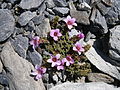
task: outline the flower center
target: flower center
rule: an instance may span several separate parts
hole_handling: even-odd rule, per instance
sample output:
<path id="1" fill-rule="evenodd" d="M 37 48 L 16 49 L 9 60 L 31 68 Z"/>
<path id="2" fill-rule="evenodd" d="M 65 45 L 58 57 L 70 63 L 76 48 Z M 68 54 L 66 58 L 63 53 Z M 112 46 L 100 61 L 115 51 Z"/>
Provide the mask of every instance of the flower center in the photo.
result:
<path id="1" fill-rule="evenodd" d="M 74 23 L 72 21 L 68 21 L 67 23 L 68 25 L 72 25 Z"/>
<path id="2" fill-rule="evenodd" d="M 36 46 L 38 43 L 38 42 L 35 38 L 34 43 Z"/>
<path id="3" fill-rule="evenodd" d="M 52 61 L 55 62 L 57 61 L 57 58 L 53 57 L 55 58 L 52 58 Z"/>
<path id="4" fill-rule="evenodd" d="M 40 69 L 37 70 L 38 74 L 42 74 L 44 72 Z"/>
<path id="5" fill-rule="evenodd" d="M 59 34 L 56 32 L 54 32 L 54 36 L 57 36 Z"/>
<path id="6" fill-rule="evenodd" d="M 80 48 L 79 45 L 78 47 L 77 45 L 76 48 L 79 52 Z"/>
<path id="7" fill-rule="evenodd" d="M 71 61 L 71 58 L 68 56 L 65 58 L 69 61 Z"/>

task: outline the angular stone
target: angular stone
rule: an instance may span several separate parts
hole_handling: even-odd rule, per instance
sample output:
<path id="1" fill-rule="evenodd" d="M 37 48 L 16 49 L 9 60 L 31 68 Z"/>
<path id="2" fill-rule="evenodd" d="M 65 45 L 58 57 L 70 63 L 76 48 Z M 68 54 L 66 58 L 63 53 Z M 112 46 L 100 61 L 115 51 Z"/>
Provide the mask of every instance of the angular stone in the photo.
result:
<path id="1" fill-rule="evenodd" d="M 90 24 L 89 18 L 89 14 L 85 11 L 82 11 L 70 10 L 70 15 L 75 18 L 76 18 L 77 22 L 81 24 L 88 25 Z"/>
<path id="2" fill-rule="evenodd" d="M 34 66 L 37 65 L 41 65 L 42 63 L 43 58 L 42 57 L 37 51 L 33 51 L 33 52 L 28 51 L 28 54 L 29 58 Z"/>
<path id="3" fill-rule="evenodd" d="M 9 10 L 5 9 L 0 9 L 0 42 L 4 41 L 10 37 L 11 35 L 12 34 L 13 34 L 15 23 L 15 18 L 14 20 L 13 16 Z"/>
<path id="4" fill-rule="evenodd" d="M 112 83 L 114 82 L 114 79 L 109 76 L 105 74 L 99 73 L 91 73 L 89 74 L 88 75 L 88 80 L 94 82 L 99 82 Z"/>
<path id="5" fill-rule="evenodd" d="M 67 4 L 66 0 L 53 0 L 56 6 L 60 7 L 64 7 L 68 5 Z"/>
<path id="6" fill-rule="evenodd" d="M 98 3 L 97 6 L 100 11 L 102 14 L 103 15 L 107 14 L 109 10 L 104 4 L 100 3 Z"/>
<path id="7" fill-rule="evenodd" d="M 6 70 L 10 72 L 5 73 L 7 74 L 7 76 L 11 77 L 11 82 L 15 83 L 14 84 L 15 90 L 45 90 L 45 88 L 42 82 L 42 80 L 36 81 L 35 81 L 33 77 L 30 76 L 31 70 L 34 70 L 34 68 L 31 63 L 19 56 L 14 50 L 10 42 L 7 42 L 4 47 L 2 52 L 1 53 L 1 58 L 4 65 L 5 68 L 6 66 Z"/>
<path id="8" fill-rule="evenodd" d="M 119 90 L 120 88 L 117 88 L 112 85 L 107 84 L 102 82 L 98 82 L 84 83 L 73 83 L 68 82 L 58 85 L 56 85 L 56 86 L 50 89 L 51 90 Z"/>
<path id="9" fill-rule="evenodd" d="M 38 9 L 38 11 L 40 15 L 45 11 L 46 7 L 46 6 L 45 2 L 43 2 Z"/>
<path id="10" fill-rule="evenodd" d="M 28 39 L 29 38 L 24 37 L 21 35 L 17 35 L 15 39 L 13 40 L 11 40 L 11 42 L 15 50 L 21 57 L 26 58 L 26 52 L 28 48 L 28 42 L 29 44 Z"/>
<path id="11" fill-rule="evenodd" d="M 68 14 L 69 10 L 69 8 L 60 7 L 57 7 L 53 8 L 53 10 L 54 11 L 56 15 L 60 16 L 64 16 L 64 15 Z"/>
<path id="12" fill-rule="evenodd" d="M 19 18 L 18 21 L 18 22 L 21 26 L 25 26 L 32 18 L 36 16 L 36 13 L 34 12 L 27 11 L 23 13 L 22 13 Z"/>
<path id="13" fill-rule="evenodd" d="M 26 9 L 36 8 L 41 5 L 41 3 L 45 0 L 21 0 L 20 5 L 21 8 Z"/>
<path id="14" fill-rule="evenodd" d="M 5 0 L 13 4 L 16 2 L 19 2 L 21 0 Z"/>
<path id="15" fill-rule="evenodd" d="M 33 18 L 32 21 L 33 21 L 35 25 L 39 25 L 41 22 L 42 24 L 42 22 L 44 19 L 45 18 L 43 14 L 42 15 L 38 15 Z"/>
<path id="16" fill-rule="evenodd" d="M 118 9 L 116 7 L 112 7 L 105 16 L 105 17 L 107 24 L 111 25 L 115 25 L 117 20 L 118 20 Z"/>
<path id="17" fill-rule="evenodd" d="M 0 74 L 2 72 L 3 68 L 3 66 L 1 60 L 0 61 Z"/>
<path id="18" fill-rule="evenodd" d="M 90 17 L 90 20 L 102 30 L 100 31 L 103 35 L 104 34 L 108 32 L 108 29 L 106 21 L 104 17 L 105 16 L 102 16 L 100 12 L 98 12 L 100 11 L 94 8 Z"/>
<path id="19" fill-rule="evenodd" d="M 53 1 L 54 0 L 46 0 L 46 2 L 47 8 L 51 8 L 55 7 L 55 5 Z"/>
<path id="20" fill-rule="evenodd" d="M 115 66 L 114 66 L 107 62 L 97 53 L 93 47 L 91 47 L 85 54 L 86 56 L 89 60 L 96 68 L 105 73 L 119 80 L 120 80 L 120 73 Z"/>
<path id="21" fill-rule="evenodd" d="M 38 26 L 36 26 L 36 30 L 35 30 L 37 35 L 41 37 L 47 37 L 48 31 L 49 33 L 51 29 L 50 25 L 49 20 L 48 18 L 45 18 L 42 23 Z"/>
<path id="22" fill-rule="evenodd" d="M 119 61 L 120 63 L 120 25 L 116 26 L 114 28 L 110 29 L 110 36 L 109 45 L 110 47 L 109 52 L 109 56 L 116 61 Z"/>
<path id="23" fill-rule="evenodd" d="M 102 0 L 102 3 L 103 1 L 106 5 L 111 6 L 113 5 L 114 1 L 115 0 Z"/>

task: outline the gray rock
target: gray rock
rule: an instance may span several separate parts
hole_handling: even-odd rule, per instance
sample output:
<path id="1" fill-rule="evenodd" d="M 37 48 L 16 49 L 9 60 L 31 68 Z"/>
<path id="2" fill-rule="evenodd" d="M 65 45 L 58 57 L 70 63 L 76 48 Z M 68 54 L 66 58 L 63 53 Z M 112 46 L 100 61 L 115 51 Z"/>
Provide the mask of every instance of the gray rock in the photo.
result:
<path id="1" fill-rule="evenodd" d="M 15 90 L 15 88 L 13 84 L 13 82 L 11 82 L 11 80 L 8 76 L 4 74 L 0 74 L 0 84 L 4 86 L 6 88 L 10 88 L 8 89 L 2 89 L 5 90 Z M 1 90 L 1 87 L 0 89 Z"/>
<path id="2" fill-rule="evenodd" d="M 18 22 L 21 26 L 25 26 L 30 20 L 36 16 L 36 13 L 34 12 L 27 11 L 23 13 L 22 13 L 19 18 L 18 21 Z"/>
<path id="3" fill-rule="evenodd" d="M 16 2 L 19 2 L 21 0 L 5 0 L 13 4 Z"/>
<path id="4" fill-rule="evenodd" d="M 51 8 L 55 7 L 55 5 L 53 1 L 54 0 L 46 0 L 46 2 L 47 8 Z"/>
<path id="5" fill-rule="evenodd" d="M 14 50 L 10 42 L 7 42 L 4 47 L 2 52 L 1 53 L 1 58 L 5 68 L 6 68 L 7 71 L 8 69 L 7 76 L 11 77 L 11 82 L 15 83 L 14 84 L 15 90 L 45 90 L 45 88 L 41 80 L 37 81 L 35 81 L 33 77 L 30 76 L 31 70 L 34 70 L 34 68 L 31 63 L 24 59 L 19 56 Z"/>
<path id="6" fill-rule="evenodd" d="M 107 14 L 109 10 L 103 3 L 98 3 L 97 6 L 100 11 L 102 14 L 103 15 Z"/>
<path id="7" fill-rule="evenodd" d="M 73 83 L 68 82 L 58 85 L 56 85 L 56 86 L 50 89 L 51 90 L 120 90 L 120 88 L 115 87 L 111 85 L 101 82 L 97 82 L 85 83 Z"/>
<path id="8" fill-rule="evenodd" d="M 102 16 L 100 12 L 98 12 L 100 11 L 94 8 L 92 12 L 92 14 L 90 18 L 91 21 L 101 29 L 100 33 L 101 32 L 103 34 L 107 33 L 108 31 L 108 29 L 106 21 L 104 17 L 105 16 Z"/>
<path id="9" fill-rule="evenodd" d="M 84 3 L 85 2 L 90 5 L 91 0 L 84 0 Z M 80 2 L 78 3 L 83 3 L 83 1 L 83 0 L 77 0 Z"/>
<path id="10" fill-rule="evenodd" d="M 89 15 L 86 11 L 82 11 L 70 10 L 70 15 L 75 18 L 76 18 L 77 22 L 85 25 L 89 25 L 90 23 L 89 19 Z"/>
<path id="11" fill-rule="evenodd" d="M 45 11 L 46 7 L 46 6 L 45 2 L 43 2 L 38 9 L 38 11 L 40 15 Z"/>
<path id="12" fill-rule="evenodd" d="M 21 8 L 26 9 L 36 8 L 41 5 L 41 3 L 45 0 L 21 0 L 20 5 Z"/>
<path id="13" fill-rule="evenodd" d="M 15 39 L 13 40 L 11 40 L 11 42 L 15 50 L 21 57 L 26 58 L 26 52 L 28 48 L 28 42 L 29 44 L 28 39 L 29 38 L 24 37 L 21 35 L 17 35 Z"/>
<path id="14" fill-rule="evenodd" d="M 30 21 L 26 27 L 25 26 L 26 31 L 28 31 L 33 32 L 35 29 L 35 23 L 34 25 L 33 21 Z"/>
<path id="15" fill-rule="evenodd" d="M 114 25 L 115 25 L 117 20 L 118 20 L 118 11 L 116 7 L 112 7 L 105 16 L 105 17 L 107 24 Z"/>
<path id="16" fill-rule="evenodd" d="M 10 37 L 11 35 L 12 34 L 13 34 L 15 24 L 15 20 L 12 15 L 10 11 L 5 9 L 0 9 L 0 42 L 4 41 Z"/>
<path id="17" fill-rule="evenodd" d="M 99 73 L 91 73 L 89 74 L 88 75 L 88 80 L 94 82 L 99 82 L 112 83 L 114 82 L 114 79 L 109 76 L 105 74 Z"/>
<path id="18" fill-rule="evenodd" d="M 115 0 L 102 0 L 102 3 L 103 1 L 106 5 L 111 6 L 112 6 Z"/>
<path id="19" fill-rule="evenodd" d="M 120 80 L 120 74 L 116 67 L 107 62 L 97 53 L 93 47 L 91 47 L 85 54 L 86 56 L 93 65 L 101 71 L 119 80 Z M 100 53 L 100 52 L 99 51 L 99 53 Z"/>
<path id="20" fill-rule="evenodd" d="M 120 25 L 116 26 L 114 28 L 110 29 L 110 34 L 109 47 L 110 45 L 109 53 L 110 57 L 116 61 L 119 61 L 120 63 Z"/>
<path id="21" fill-rule="evenodd" d="M 42 22 L 44 19 L 45 18 L 43 14 L 42 15 L 38 15 L 33 18 L 32 21 L 33 21 L 35 25 L 39 25 L 41 22 L 42 24 Z"/>
<path id="22" fill-rule="evenodd" d="M 1 60 L 0 61 L 0 74 L 2 72 L 3 68 L 3 66 Z"/>
<path id="23" fill-rule="evenodd" d="M 43 58 L 42 57 L 38 52 L 34 50 L 33 52 L 28 51 L 28 54 L 29 58 L 34 66 L 37 65 L 41 65 L 42 63 Z"/>
<path id="24" fill-rule="evenodd" d="M 67 6 L 67 4 L 66 0 L 53 0 L 55 5 L 59 7 L 63 7 Z"/>
<path id="25" fill-rule="evenodd" d="M 56 15 L 60 16 L 63 16 L 67 14 L 68 14 L 69 10 L 69 8 L 61 7 L 55 7 L 54 9 L 53 7 L 53 11 Z"/>
<path id="26" fill-rule="evenodd" d="M 49 20 L 48 18 L 43 19 L 45 20 L 37 27 L 36 25 L 36 30 L 35 30 L 37 35 L 41 37 L 47 37 L 48 31 L 49 33 L 51 29 L 50 25 Z"/>

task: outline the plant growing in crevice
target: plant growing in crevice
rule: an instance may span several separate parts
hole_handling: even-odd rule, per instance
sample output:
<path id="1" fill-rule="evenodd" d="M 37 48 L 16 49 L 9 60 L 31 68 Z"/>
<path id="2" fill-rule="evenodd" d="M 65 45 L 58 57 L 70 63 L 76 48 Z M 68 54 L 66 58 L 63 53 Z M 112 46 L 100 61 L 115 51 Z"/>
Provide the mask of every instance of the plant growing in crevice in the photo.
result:
<path id="1" fill-rule="evenodd" d="M 57 72 L 61 73 L 62 77 L 63 78 L 59 77 L 59 79 L 63 82 L 64 82 L 68 80 L 71 81 L 75 81 L 82 76 L 86 76 L 90 71 L 91 73 L 90 64 L 87 59 L 87 57 L 83 54 L 91 47 L 88 45 L 84 46 L 83 44 L 78 41 L 82 40 L 84 38 L 84 34 L 80 32 L 79 31 L 78 35 L 74 35 L 74 36 L 70 38 L 69 33 L 73 27 L 78 25 L 75 23 L 76 19 L 69 16 L 68 17 L 62 20 L 59 20 L 59 17 L 57 17 L 50 22 L 52 30 L 51 28 L 51 30 L 48 34 L 47 38 L 44 38 L 43 40 L 42 47 L 40 47 L 49 53 L 49 55 L 47 55 L 43 54 L 43 62 L 42 66 L 46 67 L 47 69 L 47 73 L 52 73 L 53 75 L 59 73 Z M 47 42 L 44 42 L 45 41 Z M 65 76 L 67 77 L 64 77 Z"/>

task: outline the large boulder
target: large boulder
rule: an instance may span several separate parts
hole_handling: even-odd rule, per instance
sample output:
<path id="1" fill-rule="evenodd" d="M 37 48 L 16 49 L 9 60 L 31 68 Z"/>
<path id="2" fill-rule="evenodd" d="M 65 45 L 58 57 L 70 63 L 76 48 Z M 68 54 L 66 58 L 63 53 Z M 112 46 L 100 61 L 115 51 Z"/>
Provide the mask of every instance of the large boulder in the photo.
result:
<path id="1" fill-rule="evenodd" d="M 113 86 L 102 82 L 98 82 L 86 83 L 72 83 L 66 82 L 68 83 L 64 83 L 56 86 L 50 89 L 51 90 L 120 90 L 120 88 L 117 88 Z"/>
<path id="2" fill-rule="evenodd" d="M 1 58 L 4 66 L 8 72 L 6 73 L 8 77 L 12 78 L 11 79 L 11 82 L 15 83 L 14 84 L 15 89 L 16 88 L 15 90 L 45 90 L 45 88 L 42 81 L 43 80 L 35 81 L 33 77 L 30 76 L 31 70 L 34 70 L 34 68 L 32 64 L 18 55 L 14 50 L 10 42 L 7 42 L 4 47 L 1 53 Z"/>
<path id="3" fill-rule="evenodd" d="M 88 50 L 85 54 L 86 56 L 89 60 L 96 68 L 105 73 L 119 80 L 120 80 L 120 73 L 117 69 L 116 67 L 109 63 L 105 61 L 105 57 L 106 59 L 105 55 L 101 54 L 100 53 L 98 50 L 96 52 L 95 48 L 91 47 L 90 50 Z M 104 60 L 103 58 L 104 56 Z M 98 53 L 99 53 L 99 54 L 98 55 Z"/>
<path id="4" fill-rule="evenodd" d="M 10 37 L 11 35 L 12 34 L 13 34 L 15 22 L 15 18 L 14 20 L 13 16 L 9 10 L 4 9 L 0 9 L 0 42 L 4 41 Z"/>
<path id="5" fill-rule="evenodd" d="M 36 8 L 41 5 L 44 0 L 21 0 L 20 5 L 21 8 L 26 9 Z"/>
<path id="6" fill-rule="evenodd" d="M 114 28 L 110 29 L 110 36 L 109 45 L 110 47 L 109 52 L 109 56 L 116 61 L 120 62 L 120 25 L 116 26 Z"/>

